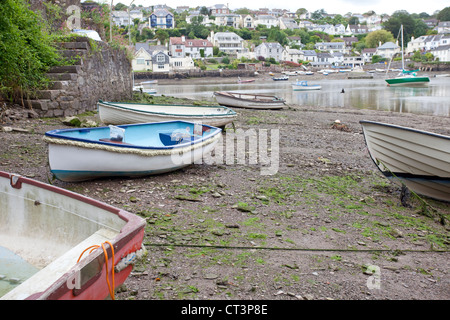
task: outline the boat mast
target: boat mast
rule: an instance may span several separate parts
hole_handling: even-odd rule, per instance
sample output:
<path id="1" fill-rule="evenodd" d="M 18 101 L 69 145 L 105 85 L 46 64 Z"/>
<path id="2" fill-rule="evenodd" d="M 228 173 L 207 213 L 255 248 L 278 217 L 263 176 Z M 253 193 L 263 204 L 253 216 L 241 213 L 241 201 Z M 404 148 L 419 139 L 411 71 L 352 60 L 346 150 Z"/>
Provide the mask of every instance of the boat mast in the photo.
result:
<path id="1" fill-rule="evenodd" d="M 401 55 L 402 53 L 402 68 L 403 72 L 405 70 L 404 63 L 404 57 L 403 42 L 403 25 L 401 25 L 401 49 L 402 47 L 401 51 L 402 49 Z"/>

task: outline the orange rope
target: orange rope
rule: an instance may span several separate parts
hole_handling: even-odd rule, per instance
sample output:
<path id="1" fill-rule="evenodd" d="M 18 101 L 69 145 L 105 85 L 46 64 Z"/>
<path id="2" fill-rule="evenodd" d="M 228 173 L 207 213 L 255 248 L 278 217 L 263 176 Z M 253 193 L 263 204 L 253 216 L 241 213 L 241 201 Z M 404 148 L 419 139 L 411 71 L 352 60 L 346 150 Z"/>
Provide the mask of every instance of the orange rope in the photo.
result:
<path id="1" fill-rule="evenodd" d="M 105 241 L 106 244 L 107 242 L 110 246 L 112 251 L 112 266 L 111 270 L 112 278 L 112 288 L 111 286 L 108 275 L 108 257 L 106 249 L 103 243 L 101 244 L 105 257 L 106 275 L 106 279 L 108 286 L 109 291 L 112 299 L 115 300 L 114 293 L 115 284 L 114 265 L 114 248 L 110 241 Z M 91 249 L 90 253 L 94 251 L 96 249 L 100 247 L 99 245 L 94 245 L 85 249 L 80 255 L 77 261 L 77 263 L 79 262 L 82 256 L 87 250 Z"/>

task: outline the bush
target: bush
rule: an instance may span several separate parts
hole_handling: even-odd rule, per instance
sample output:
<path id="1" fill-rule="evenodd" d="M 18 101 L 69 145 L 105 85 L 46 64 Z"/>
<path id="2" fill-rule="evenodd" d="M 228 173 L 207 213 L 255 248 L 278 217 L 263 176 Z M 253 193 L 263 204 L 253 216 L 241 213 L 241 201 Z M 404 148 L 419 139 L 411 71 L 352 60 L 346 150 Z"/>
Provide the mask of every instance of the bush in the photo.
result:
<path id="1" fill-rule="evenodd" d="M 0 86 L 2 95 L 6 98 L 13 99 L 15 96 L 20 98 L 34 91 L 43 87 L 48 81 L 45 74 L 51 66 L 58 64 L 59 56 L 56 50 L 52 45 L 52 41 L 47 31 L 47 26 L 41 16 L 30 10 L 24 0 L 3 0 L 0 3 Z"/>

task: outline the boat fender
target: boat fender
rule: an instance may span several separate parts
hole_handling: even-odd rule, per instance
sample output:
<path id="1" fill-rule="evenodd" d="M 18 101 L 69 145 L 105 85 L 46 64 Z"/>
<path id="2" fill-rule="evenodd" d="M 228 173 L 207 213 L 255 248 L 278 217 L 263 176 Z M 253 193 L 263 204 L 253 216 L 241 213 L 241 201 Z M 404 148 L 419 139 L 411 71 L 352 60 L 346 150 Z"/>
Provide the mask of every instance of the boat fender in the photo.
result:
<path id="1" fill-rule="evenodd" d="M 133 265 L 138 261 L 142 259 L 147 253 L 147 249 L 143 246 L 138 250 L 129 254 L 120 260 L 115 266 L 115 272 L 119 272 L 123 270 L 131 264 L 133 264 Z"/>

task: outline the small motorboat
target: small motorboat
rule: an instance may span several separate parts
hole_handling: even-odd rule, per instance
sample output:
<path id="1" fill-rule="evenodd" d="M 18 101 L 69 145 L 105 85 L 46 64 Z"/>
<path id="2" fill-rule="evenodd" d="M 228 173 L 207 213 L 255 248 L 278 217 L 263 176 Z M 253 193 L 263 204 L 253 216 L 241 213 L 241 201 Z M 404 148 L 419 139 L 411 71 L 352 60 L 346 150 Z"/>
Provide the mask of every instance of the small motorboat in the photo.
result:
<path id="1" fill-rule="evenodd" d="M 321 89 L 321 85 L 309 85 L 307 81 L 298 81 L 297 79 L 297 82 L 292 84 L 292 87 L 294 91 L 306 91 L 315 90 L 319 90 Z"/>
<path id="2" fill-rule="evenodd" d="M 173 171 L 202 161 L 204 154 L 211 152 L 221 136 L 222 130 L 215 127 L 183 121 L 169 121 L 167 122 L 148 123 L 101 127 L 72 129 L 59 129 L 46 132 L 44 138 L 48 145 L 48 153 L 50 170 L 58 180 L 70 182 L 75 182 L 107 177 L 139 177 Z"/>

